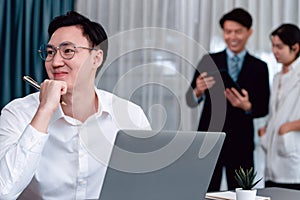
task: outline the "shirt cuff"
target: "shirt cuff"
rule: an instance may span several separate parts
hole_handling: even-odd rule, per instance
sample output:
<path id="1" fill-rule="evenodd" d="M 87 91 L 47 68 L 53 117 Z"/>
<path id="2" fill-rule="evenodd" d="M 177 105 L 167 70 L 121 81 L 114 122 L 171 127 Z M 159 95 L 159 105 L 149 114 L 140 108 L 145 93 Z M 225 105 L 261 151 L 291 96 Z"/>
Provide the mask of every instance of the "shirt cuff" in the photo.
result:
<path id="1" fill-rule="evenodd" d="M 245 114 L 248 115 L 252 114 L 252 110 L 248 110 L 250 111 L 245 111 Z"/>
<path id="2" fill-rule="evenodd" d="M 42 133 L 38 131 L 33 127 L 29 124 L 25 129 L 20 139 L 20 145 L 23 149 L 27 149 L 27 150 L 35 153 L 39 153 L 42 152 L 44 146 L 49 136 L 48 134 Z"/>

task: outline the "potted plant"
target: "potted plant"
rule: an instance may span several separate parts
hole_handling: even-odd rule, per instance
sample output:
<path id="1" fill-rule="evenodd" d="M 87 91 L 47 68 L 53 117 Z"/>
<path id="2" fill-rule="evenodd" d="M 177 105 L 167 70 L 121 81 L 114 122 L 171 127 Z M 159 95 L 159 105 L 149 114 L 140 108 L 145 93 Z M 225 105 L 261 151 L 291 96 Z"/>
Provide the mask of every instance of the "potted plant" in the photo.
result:
<path id="1" fill-rule="evenodd" d="M 249 169 L 244 170 L 241 166 L 240 168 L 235 170 L 235 178 L 237 182 L 240 187 L 236 189 L 236 199 L 239 200 L 255 200 L 257 190 L 253 188 L 263 179 L 261 178 L 255 182 L 255 179 L 257 174 L 252 167 Z"/>

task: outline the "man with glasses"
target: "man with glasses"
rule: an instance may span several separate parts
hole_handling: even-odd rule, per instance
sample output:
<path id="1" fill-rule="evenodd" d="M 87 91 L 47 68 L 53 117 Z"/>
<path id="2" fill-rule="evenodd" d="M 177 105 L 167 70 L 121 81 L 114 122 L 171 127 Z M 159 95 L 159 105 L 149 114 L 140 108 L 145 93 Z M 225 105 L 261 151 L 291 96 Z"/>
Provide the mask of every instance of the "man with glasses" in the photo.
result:
<path id="1" fill-rule="evenodd" d="M 116 134 L 119 129 L 150 129 L 150 125 L 143 111 L 139 106 L 118 97 L 108 92 L 95 88 L 94 83 L 96 75 L 105 60 L 108 46 L 106 33 L 101 25 L 75 12 L 69 12 L 65 15 L 59 16 L 53 19 L 49 26 L 48 31 L 50 38 L 48 44 L 41 46 L 38 52 L 44 61 L 47 74 L 49 78 L 43 81 L 40 86 L 41 91 L 10 102 L 2 111 L 0 121 L 0 199 L 97 199 L 101 190 L 101 186 L 107 167 L 107 163 Z"/>
<path id="2" fill-rule="evenodd" d="M 73 58 L 75 54 L 77 48 L 80 48 L 90 50 L 97 50 L 97 48 L 93 48 L 78 46 L 74 46 L 76 45 L 70 42 L 63 42 L 57 47 L 54 46 L 49 44 L 45 45 L 46 44 L 41 45 L 39 50 L 38 51 L 40 54 L 41 58 L 47 62 L 52 61 L 58 49 L 62 58 L 69 60 Z"/>

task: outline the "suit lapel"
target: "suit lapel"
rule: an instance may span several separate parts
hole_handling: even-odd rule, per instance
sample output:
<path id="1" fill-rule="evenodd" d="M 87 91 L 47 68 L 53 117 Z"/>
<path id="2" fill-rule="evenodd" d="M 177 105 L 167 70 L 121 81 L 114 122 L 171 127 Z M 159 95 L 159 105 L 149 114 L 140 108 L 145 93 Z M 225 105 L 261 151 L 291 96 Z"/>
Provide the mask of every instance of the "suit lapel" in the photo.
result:
<path id="1" fill-rule="evenodd" d="M 226 70 L 228 71 L 227 59 L 226 50 L 225 50 L 222 52 L 221 53 L 219 57 L 217 57 L 217 60 L 214 60 L 216 64 L 216 66 L 217 66 L 219 70 Z"/>

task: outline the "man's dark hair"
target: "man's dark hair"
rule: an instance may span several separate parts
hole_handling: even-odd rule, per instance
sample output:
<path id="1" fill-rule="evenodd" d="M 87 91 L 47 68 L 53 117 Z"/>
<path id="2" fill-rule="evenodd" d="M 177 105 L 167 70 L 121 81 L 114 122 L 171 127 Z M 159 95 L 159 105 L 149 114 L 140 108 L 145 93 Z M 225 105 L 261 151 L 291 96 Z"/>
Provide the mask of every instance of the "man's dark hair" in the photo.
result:
<path id="1" fill-rule="evenodd" d="M 270 35 L 270 37 L 277 35 L 284 44 L 288 45 L 291 50 L 293 49 L 293 45 L 298 44 L 300 48 L 300 32 L 299 27 L 293 24 L 290 24 L 286 23 L 288 24 L 283 24 L 281 25 L 273 31 Z M 300 53 L 300 50 L 296 56 L 297 57 L 299 57 Z"/>
<path id="2" fill-rule="evenodd" d="M 48 33 L 50 37 L 51 37 L 54 32 L 58 29 L 62 27 L 77 25 L 81 26 L 83 30 L 83 35 L 86 36 L 92 45 L 92 47 L 95 47 L 99 45 L 101 50 L 103 51 L 103 64 L 107 56 L 108 46 L 108 40 L 107 35 L 102 25 L 96 22 L 91 21 L 87 18 L 80 14 L 74 11 L 69 11 L 64 15 L 58 16 L 53 19 L 50 23 L 48 29 Z"/>
<path id="3" fill-rule="evenodd" d="M 252 25 L 252 18 L 250 14 L 245 10 L 241 8 L 234 8 L 234 9 L 227 13 L 223 15 L 219 22 L 222 29 L 223 29 L 224 24 L 226 20 L 234 21 L 242 25 L 248 29 L 250 29 Z"/>

